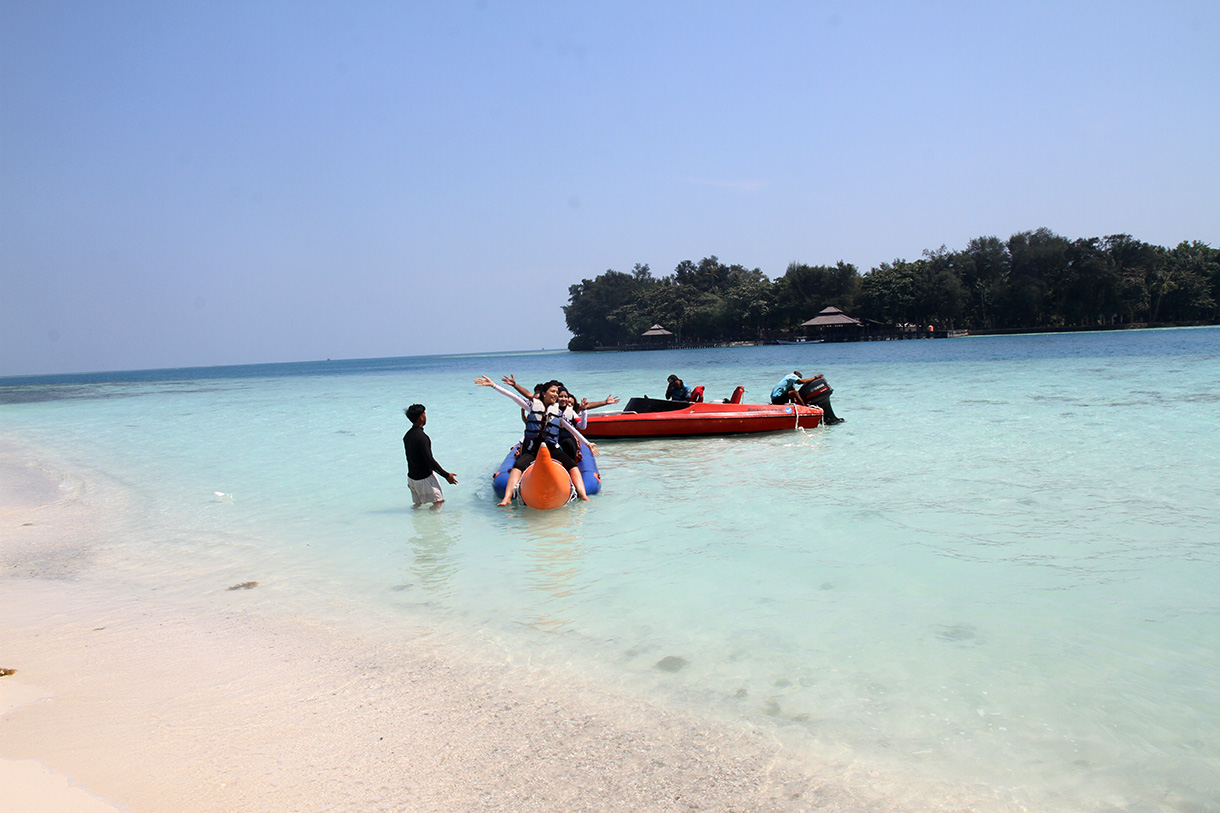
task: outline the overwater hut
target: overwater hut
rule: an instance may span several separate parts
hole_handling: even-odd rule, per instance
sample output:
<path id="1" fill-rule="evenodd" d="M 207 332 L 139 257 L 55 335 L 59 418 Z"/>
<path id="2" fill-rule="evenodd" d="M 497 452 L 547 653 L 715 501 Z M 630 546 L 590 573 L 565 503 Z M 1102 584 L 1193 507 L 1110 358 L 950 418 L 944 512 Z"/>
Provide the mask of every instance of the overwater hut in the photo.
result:
<path id="1" fill-rule="evenodd" d="M 674 334 L 659 324 L 653 324 L 648 330 L 641 334 L 645 341 L 651 344 L 656 344 L 665 343 L 673 340 Z"/>
<path id="2" fill-rule="evenodd" d="M 863 325 L 861 321 L 845 314 L 838 308 L 832 306 L 825 308 L 815 317 L 802 323 L 802 327 L 815 329 L 820 334 L 827 338 L 837 338 L 841 339 L 856 338 Z"/>

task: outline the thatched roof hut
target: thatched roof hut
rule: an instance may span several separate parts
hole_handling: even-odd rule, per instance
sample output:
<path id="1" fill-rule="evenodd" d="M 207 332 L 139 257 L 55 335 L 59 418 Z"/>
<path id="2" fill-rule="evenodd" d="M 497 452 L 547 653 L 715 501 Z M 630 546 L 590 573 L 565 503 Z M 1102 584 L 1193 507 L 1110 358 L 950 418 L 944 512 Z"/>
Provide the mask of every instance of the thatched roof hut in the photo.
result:
<path id="1" fill-rule="evenodd" d="M 841 327 L 850 326 L 863 327 L 862 323 L 858 320 L 843 313 L 840 309 L 833 307 L 826 307 L 818 315 L 811 319 L 802 323 L 801 327 Z"/>

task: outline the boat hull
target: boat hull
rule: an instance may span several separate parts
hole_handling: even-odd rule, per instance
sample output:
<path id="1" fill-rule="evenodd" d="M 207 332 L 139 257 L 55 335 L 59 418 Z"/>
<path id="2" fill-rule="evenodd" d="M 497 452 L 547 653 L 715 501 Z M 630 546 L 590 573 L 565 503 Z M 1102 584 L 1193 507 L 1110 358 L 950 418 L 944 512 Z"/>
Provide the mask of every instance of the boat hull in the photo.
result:
<path id="1" fill-rule="evenodd" d="M 763 405 L 708 403 L 689 404 L 651 399 L 632 399 L 623 412 L 589 417 L 587 427 L 583 432 L 588 437 L 596 439 L 668 437 L 744 434 L 815 428 L 822 422 L 822 409 L 793 404 Z"/>
<path id="2" fill-rule="evenodd" d="M 581 457 L 577 464 L 583 479 L 587 495 L 594 496 L 600 492 L 600 476 L 594 455 L 587 445 L 581 444 Z M 520 445 L 519 443 L 510 448 L 506 456 L 498 468 L 492 475 L 493 487 L 497 497 L 502 498 L 505 492 L 510 471 L 515 463 Z"/>

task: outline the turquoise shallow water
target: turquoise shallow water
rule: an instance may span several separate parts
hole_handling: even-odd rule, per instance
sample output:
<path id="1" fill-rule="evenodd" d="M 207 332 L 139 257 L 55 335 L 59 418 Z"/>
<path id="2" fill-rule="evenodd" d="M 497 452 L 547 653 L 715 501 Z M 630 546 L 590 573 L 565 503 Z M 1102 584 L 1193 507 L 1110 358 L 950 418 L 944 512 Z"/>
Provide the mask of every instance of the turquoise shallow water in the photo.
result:
<path id="1" fill-rule="evenodd" d="M 130 535 L 98 542 L 97 568 L 172 597 L 257 579 L 259 601 L 309 613 L 353 612 L 432 623 L 513 660 L 567 669 L 694 713 L 757 726 L 810 753 L 974 788 L 1042 810 L 1220 811 L 1220 416 L 1220 328 L 592 355 L 560 353 L 395 359 L 0 381 L 0 433 L 68 459 L 120 486 L 131 501 Z M 773 382 L 794 368 L 828 376 L 843 426 L 752 437 L 602 443 L 603 493 L 592 503 L 550 513 L 495 508 L 489 476 L 521 429 L 509 400 L 473 385 L 475 375 L 513 373 L 525 383 L 556 376 L 589 398 L 662 393 L 670 371 L 722 398 L 743 383 L 749 400 L 764 400 Z M 402 456 L 403 406 L 424 402 L 437 458 L 460 476 L 441 511 L 410 511 Z"/>

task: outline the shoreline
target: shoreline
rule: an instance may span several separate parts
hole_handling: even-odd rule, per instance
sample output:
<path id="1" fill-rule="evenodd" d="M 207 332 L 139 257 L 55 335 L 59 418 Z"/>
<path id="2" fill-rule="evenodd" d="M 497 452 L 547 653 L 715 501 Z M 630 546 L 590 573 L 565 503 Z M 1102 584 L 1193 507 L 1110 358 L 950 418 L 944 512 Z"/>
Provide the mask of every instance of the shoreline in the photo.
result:
<path id="1" fill-rule="evenodd" d="M 575 353 L 579 354 L 742 347 L 777 346 L 785 343 L 788 337 L 774 337 L 766 340 L 731 340 L 712 342 L 642 344 L 601 346 L 585 350 L 572 350 L 567 347 L 514 351 L 495 351 L 359 358 L 350 358 L 214 364 L 171 368 L 81 370 L 44 373 L 13 373 L 0 376 L 0 388 L 16 389 L 23 387 L 51 386 L 135 380 L 163 382 L 189 377 L 223 378 L 235 371 L 250 368 L 324 368 L 332 364 L 387 361 L 408 358 L 464 359 Z M 812 336 L 797 344 L 831 344 L 933 338 L 1033 335 L 1189 328 L 1217 328 L 1219 323 L 1197 322 L 1132 322 L 1109 325 L 1049 326 L 1030 328 L 980 328 L 906 332 L 889 332 L 871 337 L 842 338 L 830 336 Z"/>
<path id="2" fill-rule="evenodd" d="M 994 336 L 1012 336 L 1165 329 L 1192 327 L 1217 327 L 1214 323 L 1202 321 L 1189 322 L 1128 322 L 1115 324 L 1048 326 L 1021 328 L 946 328 L 927 330 L 922 329 L 875 331 L 856 334 L 847 334 L 835 328 L 830 331 L 804 336 L 788 336 L 763 339 L 684 342 L 659 342 L 601 346 L 568 352 L 593 353 L 671 350 L 714 349 L 741 347 L 803 345 L 916 340 L 938 338 L 960 338 Z"/>
<path id="3" fill-rule="evenodd" d="M 96 539 L 126 531 L 107 505 L 93 505 L 90 483 L 37 462 L 37 451 L 0 446 L 0 583 L 7 609 L 0 619 L 0 666 L 17 672 L 0 679 L 0 779 L 11 799 L 34 799 L 68 812 L 371 809 L 523 811 L 620 810 L 858 811 L 909 810 L 973 810 L 995 799 L 960 799 L 956 789 L 909 787 L 848 761 L 815 762 L 764 733 L 696 719 L 573 677 L 522 665 L 495 663 L 426 627 L 376 618 L 362 626 L 315 618 L 278 617 L 255 606 L 256 590 L 241 590 L 184 603 L 105 582 L 105 573 L 93 573 L 88 549 Z"/>

